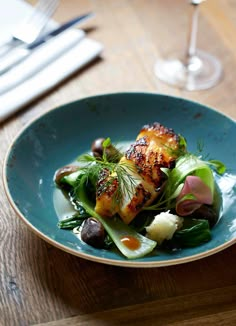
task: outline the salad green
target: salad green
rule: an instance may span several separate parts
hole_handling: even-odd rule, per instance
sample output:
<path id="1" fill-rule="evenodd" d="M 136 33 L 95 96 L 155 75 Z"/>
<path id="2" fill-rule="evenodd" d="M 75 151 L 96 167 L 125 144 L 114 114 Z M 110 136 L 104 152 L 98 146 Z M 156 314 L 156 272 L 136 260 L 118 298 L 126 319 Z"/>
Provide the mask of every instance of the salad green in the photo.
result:
<path id="1" fill-rule="evenodd" d="M 197 246 L 211 240 L 211 229 L 214 225 L 211 215 L 214 215 L 214 222 L 217 214 L 215 202 L 217 189 L 214 178 L 214 173 L 222 174 L 226 171 L 224 164 L 216 160 L 203 160 L 200 156 L 181 150 L 173 168 L 162 167 L 161 170 L 165 177 L 160 194 L 152 203 L 144 207 L 131 223 L 127 224 L 116 213 L 113 217 L 102 216 L 95 210 L 97 186 L 101 173 L 105 171 L 110 176 L 102 191 L 106 192 L 108 188 L 116 183 L 117 187 L 112 195 L 112 199 L 114 207 L 120 204 L 125 196 L 129 197 L 135 192 L 136 181 L 132 167 L 118 163 L 123 155 L 122 151 L 112 144 L 109 137 L 102 141 L 102 155 L 98 156 L 88 152 L 78 158 L 79 165 L 68 173 L 57 176 L 56 184 L 64 193 L 73 206 L 75 213 L 58 223 L 59 228 L 67 230 L 81 230 L 85 221 L 90 217 L 94 218 L 105 231 L 104 248 L 117 247 L 122 254 L 129 259 L 137 259 L 153 252 L 154 248 L 183 248 Z M 154 235 L 159 230 L 152 231 L 156 224 L 166 235 L 161 243 Z M 165 214 L 160 218 L 160 213 L 167 212 L 178 218 L 166 220 Z M 182 148 L 186 145 L 186 141 L 181 135 Z M 112 148 L 113 155 L 108 151 Z M 147 232 L 148 226 L 152 232 Z"/>

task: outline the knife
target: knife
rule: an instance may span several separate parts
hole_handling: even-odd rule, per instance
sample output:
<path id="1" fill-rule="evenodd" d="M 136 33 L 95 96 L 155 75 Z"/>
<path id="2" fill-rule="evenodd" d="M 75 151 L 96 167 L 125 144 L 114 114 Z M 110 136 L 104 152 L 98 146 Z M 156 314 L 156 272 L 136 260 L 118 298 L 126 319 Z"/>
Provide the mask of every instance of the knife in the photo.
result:
<path id="1" fill-rule="evenodd" d="M 37 40 L 31 43 L 26 46 L 13 48 L 9 55 L 4 59 L 1 60 L 0 65 L 0 75 L 4 74 L 16 65 L 26 59 L 32 52 L 43 44 L 65 31 L 71 27 L 83 22 L 88 19 L 94 16 L 94 13 L 90 12 L 85 14 L 84 14 L 72 19 L 69 21 L 64 23 L 58 27 L 47 33 L 38 38 Z"/>

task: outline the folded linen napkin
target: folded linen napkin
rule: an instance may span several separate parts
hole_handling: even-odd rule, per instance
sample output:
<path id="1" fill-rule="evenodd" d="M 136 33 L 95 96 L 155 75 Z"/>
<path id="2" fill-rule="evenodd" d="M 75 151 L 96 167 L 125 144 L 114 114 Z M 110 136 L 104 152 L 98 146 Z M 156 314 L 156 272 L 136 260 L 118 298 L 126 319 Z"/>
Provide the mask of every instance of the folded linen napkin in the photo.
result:
<path id="1" fill-rule="evenodd" d="M 100 54 L 103 46 L 99 43 L 86 37 L 83 31 L 75 29 L 71 29 L 54 38 L 35 50 L 28 58 L 0 77 L 0 122 L 2 121 L 21 108 L 47 91 L 51 89 L 63 80 L 88 63 Z M 9 18 L 0 22 L 0 44 L 5 42 L 9 37 L 12 30 L 22 19 L 26 14 L 32 11 L 32 7 L 24 2 L 19 0 L 0 0 L 0 7 L 2 12 L 4 9 L 4 16 Z M 55 27 L 56 23 L 52 21 L 49 27 Z M 12 11 L 15 15 L 10 15 Z"/>

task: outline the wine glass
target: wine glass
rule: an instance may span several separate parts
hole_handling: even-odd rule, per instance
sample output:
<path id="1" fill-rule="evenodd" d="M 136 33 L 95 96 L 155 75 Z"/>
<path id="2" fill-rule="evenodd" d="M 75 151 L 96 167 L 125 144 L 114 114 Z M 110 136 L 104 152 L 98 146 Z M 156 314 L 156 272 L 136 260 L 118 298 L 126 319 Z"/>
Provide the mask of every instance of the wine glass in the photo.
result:
<path id="1" fill-rule="evenodd" d="M 198 90 L 203 90 L 212 87 L 218 83 L 222 75 L 222 65 L 218 59 L 210 54 L 201 50 L 198 50 L 196 45 L 197 41 L 198 24 L 199 8 L 199 4 L 205 0 L 191 0 L 190 2 L 192 11 L 189 35 L 188 46 L 185 56 L 181 58 L 178 54 L 174 54 L 166 60 L 158 60 L 155 65 L 155 75 L 161 80 L 171 85 L 191 91 Z"/>

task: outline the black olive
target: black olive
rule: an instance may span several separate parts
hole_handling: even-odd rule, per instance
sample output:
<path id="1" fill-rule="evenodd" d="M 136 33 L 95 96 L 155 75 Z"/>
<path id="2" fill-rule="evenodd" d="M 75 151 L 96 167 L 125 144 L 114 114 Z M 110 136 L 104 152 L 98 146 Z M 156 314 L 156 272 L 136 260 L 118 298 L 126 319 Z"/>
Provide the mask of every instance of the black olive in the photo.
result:
<path id="1" fill-rule="evenodd" d="M 84 223 L 82 228 L 81 235 L 82 240 L 88 244 L 96 248 L 101 248 L 104 246 L 105 232 L 103 225 L 97 219 L 90 217 L 91 218 L 87 218 Z"/>
<path id="2" fill-rule="evenodd" d="M 110 162 L 115 162 L 113 163 L 119 162 L 120 158 L 122 157 L 122 153 L 114 146 L 111 143 L 110 145 L 106 147 L 105 151 L 107 159 Z M 104 150 L 103 145 L 105 138 L 97 138 L 92 144 L 91 149 L 94 156 L 94 157 L 101 158 L 102 158 Z"/>
<path id="3" fill-rule="evenodd" d="M 94 141 L 92 144 L 91 149 L 93 153 L 93 154 L 95 157 L 99 157 L 102 158 L 103 152 L 103 143 L 105 139 L 106 138 L 99 138 L 95 140 Z"/>
<path id="4" fill-rule="evenodd" d="M 59 185 L 62 178 L 65 176 L 77 171 L 79 168 L 78 166 L 74 166 L 70 165 L 72 166 L 68 165 L 70 166 L 65 166 L 61 168 L 56 171 L 54 179 L 57 184 Z"/>

